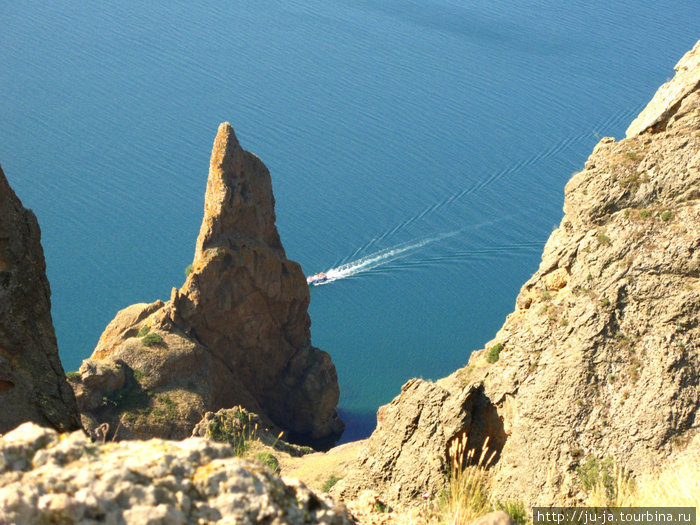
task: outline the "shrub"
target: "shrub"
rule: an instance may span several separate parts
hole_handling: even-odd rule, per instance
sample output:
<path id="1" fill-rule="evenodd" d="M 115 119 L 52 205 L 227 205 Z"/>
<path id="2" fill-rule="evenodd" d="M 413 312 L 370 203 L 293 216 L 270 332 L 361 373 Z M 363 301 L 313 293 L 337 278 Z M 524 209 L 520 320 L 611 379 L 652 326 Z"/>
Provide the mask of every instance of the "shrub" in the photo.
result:
<path id="1" fill-rule="evenodd" d="M 81 377 L 78 371 L 71 371 L 67 373 L 66 374 L 66 379 L 70 381 L 80 381 Z"/>
<path id="2" fill-rule="evenodd" d="M 145 325 L 143 326 L 142 326 L 137 335 L 137 337 L 143 337 L 148 334 L 150 330 L 150 326 L 146 325 Z"/>
<path id="3" fill-rule="evenodd" d="M 661 214 L 661 218 L 663 221 L 667 221 L 671 219 L 673 215 L 671 211 L 667 210 Z"/>
<path id="4" fill-rule="evenodd" d="M 496 363 L 499 359 L 500 353 L 503 349 L 503 343 L 497 343 L 491 347 L 487 355 L 486 359 L 488 363 Z"/>
<path id="5" fill-rule="evenodd" d="M 650 217 L 651 216 L 651 212 L 650 211 L 646 209 L 642 209 L 639 213 L 640 216 L 645 219 Z"/>
<path id="6" fill-rule="evenodd" d="M 341 479 L 339 478 L 333 474 L 331 474 L 327 479 L 322 486 L 322 492 L 327 492 Z"/>
<path id="7" fill-rule="evenodd" d="M 604 245 L 610 244 L 610 238 L 604 233 L 599 233 L 597 236 L 597 240 L 599 244 Z"/>
<path id="8" fill-rule="evenodd" d="M 582 488 L 589 493 L 597 486 L 602 486 L 610 498 L 614 495 L 616 482 L 614 474 L 614 461 L 611 456 L 601 460 L 591 455 L 582 466 L 577 467 L 575 471 Z"/>
<path id="9" fill-rule="evenodd" d="M 187 277 L 192 273 L 193 269 L 193 264 L 189 264 L 185 269 L 185 276 Z"/>
<path id="10" fill-rule="evenodd" d="M 272 454 L 268 452 L 261 452 L 256 455 L 256 459 L 264 464 L 269 467 L 271 471 L 277 474 L 280 472 L 279 460 Z"/>
<path id="11" fill-rule="evenodd" d="M 610 300 L 606 297 L 607 298 L 603 298 L 600 304 L 604 307 L 608 307 L 610 304 Z"/>
<path id="12" fill-rule="evenodd" d="M 163 343 L 163 340 L 161 336 L 155 333 L 149 333 L 144 336 L 141 340 L 144 345 L 149 347 L 155 345 L 159 345 Z"/>

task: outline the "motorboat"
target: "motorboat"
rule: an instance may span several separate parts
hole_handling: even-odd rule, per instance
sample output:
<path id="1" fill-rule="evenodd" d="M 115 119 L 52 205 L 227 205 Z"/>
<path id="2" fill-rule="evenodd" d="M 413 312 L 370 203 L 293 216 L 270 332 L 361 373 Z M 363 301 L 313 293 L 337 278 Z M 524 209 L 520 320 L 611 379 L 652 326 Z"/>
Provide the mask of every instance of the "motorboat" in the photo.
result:
<path id="1" fill-rule="evenodd" d="M 307 279 L 307 283 L 309 286 L 314 285 L 314 286 L 322 284 L 328 281 L 328 277 L 326 273 L 321 272 L 316 274 L 308 276 Z"/>

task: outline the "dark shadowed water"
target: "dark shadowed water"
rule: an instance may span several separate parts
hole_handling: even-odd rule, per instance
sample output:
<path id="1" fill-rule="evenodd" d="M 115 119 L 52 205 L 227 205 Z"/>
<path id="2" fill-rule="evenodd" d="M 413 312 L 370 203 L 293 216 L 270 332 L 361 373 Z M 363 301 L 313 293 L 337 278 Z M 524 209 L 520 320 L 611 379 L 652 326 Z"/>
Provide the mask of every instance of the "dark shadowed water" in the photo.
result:
<path id="1" fill-rule="evenodd" d="M 0 162 L 20 198 L 39 215 L 53 295 L 53 312 L 64 368 L 72 371 L 91 353 L 103 328 L 123 306 L 169 297 L 171 287 L 181 285 L 201 222 L 210 148 L 220 121 L 231 121 L 243 146 L 259 155 L 271 170 L 277 204 L 278 227 L 289 257 L 300 262 L 307 274 L 336 268 L 334 283 L 310 290 L 313 344 L 330 352 L 339 372 L 342 414 L 349 425 L 344 441 L 369 435 L 377 407 L 391 400 L 409 377 L 438 378 L 465 364 L 471 351 L 490 340 L 513 307 L 518 288 L 536 270 L 544 242 L 562 215 L 563 187 L 602 136 L 620 136 L 698 37 L 699 6 L 696 0 L 536 1 L 391 0 L 250 2 L 140 2 L 125 0 L 101 2 L 23 2 L 0 8 Z"/>

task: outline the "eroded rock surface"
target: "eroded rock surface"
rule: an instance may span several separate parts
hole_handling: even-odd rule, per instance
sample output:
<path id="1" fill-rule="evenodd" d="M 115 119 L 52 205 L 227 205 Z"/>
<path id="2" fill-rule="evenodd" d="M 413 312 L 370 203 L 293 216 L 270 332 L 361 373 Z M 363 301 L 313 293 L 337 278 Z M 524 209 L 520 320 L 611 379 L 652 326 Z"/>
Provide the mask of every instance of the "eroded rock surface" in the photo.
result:
<path id="1" fill-rule="evenodd" d="M 73 393 L 67 382 L 59 359 L 56 339 L 51 316 L 50 290 L 42 247 L 40 243 L 41 232 L 35 215 L 24 207 L 10 186 L 0 167 L 0 435 L 26 421 L 32 421 L 64 431 L 80 428 L 79 418 Z"/>
<path id="2" fill-rule="evenodd" d="M 470 355 L 469 365 L 430 387 L 409 382 L 392 404 L 379 410 L 380 423 L 343 488 L 350 495 L 368 485 L 385 487 L 391 502 L 407 503 L 424 489 L 435 490 L 441 479 L 424 475 L 448 460 L 446 449 L 438 459 L 434 458 L 451 434 L 468 431 L 479 417 L 459 400 L 478 384 L 501 425 L 486 425 L 489 434 L 502 430 L 504 439 L 494 468 L 494 499 L 519 500 L 535 505 L 570 504 L 581 501 L 581 488 L 575 469 L 591 458 L 615 457 L 620 465 L 636 473 L 647 471 L 688 443 L 700 430 L 700 199 L 700 91 L 696 81 L 699 66 L 696 47 L 677 65 L 679 80 L 668 85 L 685 85 L 680 95 L 643 113 L 657 115 L 624 140 L 602 139 L 580 172 L 566 186 L 563 220 L 546 244 L 538 272 L 521 288 L 514 311 L 487 347 Z M 436 396 L 441 400 L 434 416 L 435 442 L 411 451 L 413 475 L 397 461 L 423 439 L 424 406 Z M 378 446 L 387 428 L 396 429 L 399 438 L 388 447 Z M 374 464 L 388 467 L 378 481 Z M 390 484 L 401 479 L 401 487 Z"/>
<path id="3" fill-rule="evenodd" d="M 286 258 L 275 224 L 274 202 L 269 171 L 256 156 L 242 149 L 229 123 L 220 125 L 212 152 L 203 219 L 191 271 L 181 289 L 173 289 L 170 301 L 134 305 L 120 312 L 103 333 L 94 352 L 80 369 L 81 379 L 73 382 L 86 426 L 92 428 L 105 421 L 119 437 L 187 437 L 206 411 L 242 406 L 290 432 L 294 439 L 333 441 L 345 428 L 336 411 L 339 393 L 335 368 L 328 354 L 310 345 L 309 290 L 300 266 Z"/>
<path id="4" fill-rule="evenodd" d="M 411 500 L 424 501 L 425 497 L 438 495 L 444 485 L 445 475 L 450 469 L 448 450 L 453 442 L 462 440 L 465 434 L 469 440 L 470 447 L 480 452 L 487 436 L 494 452 L 501 449 L 505 441 L 505 435 L 495 409 L 484 396 L 483 387 L 477 383 L 453 393 L 438 385 L 419 379 L 412 379 L 403 386 L 401 393 L 390 404 L 380 407 L 377 416 L 377 428 L 362 448 L 355 468 L 334 487 L 333 492 L 345 501 L 358 498 L 364 490 L 374 489 L 390 502 L 400 504 Z"/>
<path id="5" fill-rule="evenodd" d="M 232 447 L 197 438 L 176 442 L 157 439 L 146 441 L 124 441 L 117 443 L 93 443 L 81 432 L 63 435 L 27 422 L 0 439 L 0 523 L 59 523 L 70 524 L 123 523 L 127 525 L 158 524 L 178 525 L 207 523 L 256 524 L 307 524 L 348 525 L 352 523 L 345 510 L 326 497 L 316 495 L 296 480 L 282 480 L 258 463 L 235 458 Z"/>

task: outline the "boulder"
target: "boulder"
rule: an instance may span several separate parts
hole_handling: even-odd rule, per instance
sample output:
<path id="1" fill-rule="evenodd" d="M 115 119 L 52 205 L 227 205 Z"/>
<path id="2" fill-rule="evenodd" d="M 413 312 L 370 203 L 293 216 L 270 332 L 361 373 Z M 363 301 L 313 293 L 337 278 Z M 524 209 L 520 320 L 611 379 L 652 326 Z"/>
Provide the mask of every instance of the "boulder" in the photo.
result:
<path id="1" fill-rule="evenodd" d="M 124 441 L 117 443 L 92 443 L 81 431 L 62 435 L 31 423 L 26 423 L 0 439 L 0 523 L 59 523 L 70 524 L 123 523 L 127 525 L 158 524 L 233 523 L 244 525 L 256 523 L 350 525 L 351 521 L 346 510 L 325 496 L 316 495 L 296 480 L 282 480 L 258 463 L 237 459 L 233 447 L 194 437 L 178 442 L 155 439 L 147 441 Z"/>

